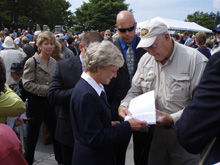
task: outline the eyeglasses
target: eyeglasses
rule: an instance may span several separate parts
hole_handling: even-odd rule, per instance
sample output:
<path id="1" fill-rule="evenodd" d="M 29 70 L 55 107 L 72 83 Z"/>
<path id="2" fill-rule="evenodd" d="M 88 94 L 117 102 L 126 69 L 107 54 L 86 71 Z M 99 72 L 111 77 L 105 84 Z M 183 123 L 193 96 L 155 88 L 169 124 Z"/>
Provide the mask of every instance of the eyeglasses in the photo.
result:
<path id="1" fill-rule="evenodd" d="M 119 31 L 123 33 L 125 33 L 127 31 L 131 32 L 132 31 L 135 29 L 135 23 L 132 27 L 128 28 L 118 28 Z"/>
<path id="2" fill-rule="evenodd" d="M 159 42 L 160 41 L 163 34 L 161 34 L 157 37 L 157 41 L 154 43 L 149 47 L 145 48 L 147 50 L 152 49 L 156 49 Z"/>

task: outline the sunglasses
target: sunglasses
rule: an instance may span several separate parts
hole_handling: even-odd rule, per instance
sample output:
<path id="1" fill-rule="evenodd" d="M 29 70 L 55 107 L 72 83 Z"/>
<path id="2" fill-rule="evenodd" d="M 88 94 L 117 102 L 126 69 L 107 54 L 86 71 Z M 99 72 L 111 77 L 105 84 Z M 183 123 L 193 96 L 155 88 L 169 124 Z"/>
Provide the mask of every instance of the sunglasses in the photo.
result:
<path id="1" fill-rule="evenodd" d="M 132 31 L 135 29 L 135 23 L 132 27 L 128 28 L 118 28 L 119 31 L 123 33 L 125 33 L 127 31 L 131 32 Z"/>
<path id="2" fill-rule="evenodd" d="M 214 33 L 219 34 L 220 34 L 220 31 L 217 31 Z"/>

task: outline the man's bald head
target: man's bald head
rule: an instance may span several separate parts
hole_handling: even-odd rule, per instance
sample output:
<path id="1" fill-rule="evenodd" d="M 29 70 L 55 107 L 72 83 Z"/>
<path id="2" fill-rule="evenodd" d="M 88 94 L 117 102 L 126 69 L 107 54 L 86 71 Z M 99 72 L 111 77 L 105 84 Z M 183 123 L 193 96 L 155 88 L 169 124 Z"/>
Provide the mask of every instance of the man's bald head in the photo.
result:
<path id="1" fill-rule="evenodd" d="M 117 26 L 117 30 L 121 39 L 124 43 L 129 44 L 131 43 L 135 36 L 135 32 L 137 23 L 135 21 L 133 14 L 131 12 L 123 10 L 123 11 L 120 12 L 117 16 L 116 20 Z"/>
<path id="2" fill-rule="evenodd" d="M 134 24 L 135 20 L 133 14 L 131 12 L 124 10 L 123 11 L 119 12 L 116 19 L 117 25 L 119 21 L 120 23 L 121 21 L 124 22 L 122 21 L 133 22 Z"/>
<path id="3" fill-rule="evenodd" d="M 22 38 L 22 43 L 25 44 L 29 43 L 29 39 L 25 36 Z"/>

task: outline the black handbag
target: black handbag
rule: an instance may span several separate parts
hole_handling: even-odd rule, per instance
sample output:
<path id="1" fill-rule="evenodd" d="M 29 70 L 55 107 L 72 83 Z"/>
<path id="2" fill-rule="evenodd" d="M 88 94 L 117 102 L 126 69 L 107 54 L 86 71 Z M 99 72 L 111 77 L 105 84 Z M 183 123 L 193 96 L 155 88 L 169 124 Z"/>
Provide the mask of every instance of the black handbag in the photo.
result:
<path id="1" fill-rule="evenodd" d="M 23 86 L 22 79 L 21 80 L 19 83 L 19 90 L 21 99 L 25 102 L 29 95 L 33 95 L 32 94 L 25 90 Z M 35 73 L 36 71 L 37 61 L 36 61 L 35 57 L 33 57 L 35 64 Z"/>

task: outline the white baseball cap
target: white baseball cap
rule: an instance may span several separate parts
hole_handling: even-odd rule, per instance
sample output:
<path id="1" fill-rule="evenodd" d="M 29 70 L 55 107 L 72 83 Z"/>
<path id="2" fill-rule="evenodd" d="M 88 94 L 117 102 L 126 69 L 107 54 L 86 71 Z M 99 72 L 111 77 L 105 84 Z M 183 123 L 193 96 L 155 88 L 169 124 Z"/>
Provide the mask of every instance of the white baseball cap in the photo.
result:
<path id="1" fill-rule="evenodd" d="M 141 39 L 137 47 L 138 48 L 143 47 L 147 48 L 145 47 L 149 47 L 155 42 L 155 38 L 156 39 L 158 35 L 162 34 L 168 31 L 168 29 L 167 25 L 162 22 L 156 18 L 149 20 L 144 23 L 141 29 L 141 31 L 140 33 Z"/>
<path id="2" fill-rule="evenodd" d="M 42 31 L 36 31 L 35 30 L 34 35 L 38 36 L 41 32 Z"/>

